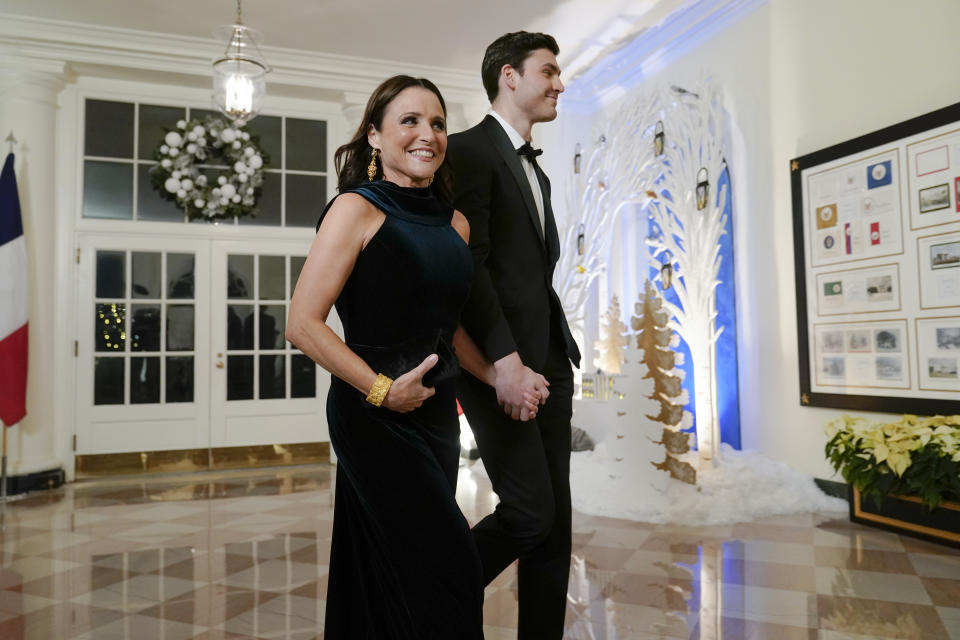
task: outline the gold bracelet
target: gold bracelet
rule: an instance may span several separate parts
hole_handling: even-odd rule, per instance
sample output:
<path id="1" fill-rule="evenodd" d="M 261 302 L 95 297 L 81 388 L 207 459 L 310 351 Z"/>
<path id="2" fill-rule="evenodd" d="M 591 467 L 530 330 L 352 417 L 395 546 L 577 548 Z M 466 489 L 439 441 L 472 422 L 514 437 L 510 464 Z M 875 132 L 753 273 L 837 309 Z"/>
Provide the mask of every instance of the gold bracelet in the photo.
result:
<path id="1" fill-rule="evenodd" d="M 387 395 L 393 383 L 392 379 L 379 372 L 377 378 L 365 400 L 375 406 L 380 407 Z"/>

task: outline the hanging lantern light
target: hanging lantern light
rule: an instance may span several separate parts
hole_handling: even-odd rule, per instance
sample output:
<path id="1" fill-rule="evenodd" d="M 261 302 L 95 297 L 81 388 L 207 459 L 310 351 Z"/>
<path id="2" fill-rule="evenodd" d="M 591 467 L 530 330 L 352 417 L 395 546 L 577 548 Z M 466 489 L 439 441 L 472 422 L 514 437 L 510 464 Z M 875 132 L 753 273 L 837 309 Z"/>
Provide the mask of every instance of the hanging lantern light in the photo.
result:
<path id="1" fill-rule="evenodd" d="M 243 25 L 240 0 L 237 0 L 237 16 L 235 24 L 215 29 L 214 34 L 219 39 L 228 41 L 223 56 L 213 62 L 213 104 L 237 125 L 242 126 L 255 117 L 261 109 L 266 91 L 265 75 L 271 70 L 267 64 L 258 46 L 261 40 L 260 32 Z"/>
<path id="2" fill-rule="evenodd" d="M 667 261 L 661 266 L 660 272 L 662 288 L 665 291 L 671 287 L 672 283 L 673 269 L 671 261 L 667 257 Z"/>
<path id="3" fill-rule="evenodd" d="M 574 164 L 574 174 L 580 174 L 581 158 L 581 152 L 582 148 L 580 143 L 576 143 L 575 148 L 575 153 L 573 162 Z"/>
<path id="4" fill-rule="evenodd" d="M 664 153 L 665 139 L 664 127 L 662 121 L 658 121 L 655 126 L 654 145 L 654 152 L 655 156 L 659 156 Z"/>
<path id="5" fill-rule="evenodd" d="M 709 187 L 708 172 L 706 168 L 701 167 L 697 175 L 696 197 L 697 207 L 698 211 L 707 207 L 709 196 Z"/>

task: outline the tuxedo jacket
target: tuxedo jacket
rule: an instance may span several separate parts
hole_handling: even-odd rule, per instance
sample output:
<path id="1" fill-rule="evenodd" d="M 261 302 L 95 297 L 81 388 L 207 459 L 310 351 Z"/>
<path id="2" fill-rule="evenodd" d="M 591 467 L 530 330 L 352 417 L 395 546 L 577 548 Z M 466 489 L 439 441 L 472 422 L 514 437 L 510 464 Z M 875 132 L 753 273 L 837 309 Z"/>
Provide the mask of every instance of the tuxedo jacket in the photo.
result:
<path id="1" fill-rule="evenodd" d="M 446 160 L 453 168 L 455 188 L 454 207 L 466 217 L 470 225 L 469 243 L 474 259 L 474 280 L 462 314 L 462 325 L 492 362 L 516 350 L 526 366 L 539 371 L 546 361 L 551 334 L 562 336 L 567 356 L 579 367 L 580 354 L 572 338 L 558 297 L 552 285 L 554 269 L 560 254 L 560 243 L 550 200 L 550 182 L 546 175 L 536 166 L 543 196 L 544 224 L 541 229 L 533 193 L 517 152 L 499 122 L 489 115 L 476 126 L 466 131 L 449 136 Z"/>

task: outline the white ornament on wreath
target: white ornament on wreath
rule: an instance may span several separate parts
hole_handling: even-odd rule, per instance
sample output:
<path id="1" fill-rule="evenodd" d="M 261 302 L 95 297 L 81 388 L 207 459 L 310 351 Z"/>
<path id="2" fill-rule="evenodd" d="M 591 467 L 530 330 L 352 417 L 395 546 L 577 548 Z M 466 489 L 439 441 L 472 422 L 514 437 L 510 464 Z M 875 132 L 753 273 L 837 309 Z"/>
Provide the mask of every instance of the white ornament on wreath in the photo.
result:
<path id="1" fill-rule="evenodd" d="M 153 186 L 163 197 L 176 203 L 192 219 L 215 220 L 255 215 L 259 190 L 263 182 L 263 170 L 267 160 L 266 155 L 259 147 L 256 138 L 242 128 L 219 118 L 208 117 L 204 120 L 178 120 L 175 129 L 166 133 L 154 150 L 154 157 L 159 163 L 151 171 Z M 228 168 L 212 183 L 200 170 L 201 165 L 223 165 Z"/>

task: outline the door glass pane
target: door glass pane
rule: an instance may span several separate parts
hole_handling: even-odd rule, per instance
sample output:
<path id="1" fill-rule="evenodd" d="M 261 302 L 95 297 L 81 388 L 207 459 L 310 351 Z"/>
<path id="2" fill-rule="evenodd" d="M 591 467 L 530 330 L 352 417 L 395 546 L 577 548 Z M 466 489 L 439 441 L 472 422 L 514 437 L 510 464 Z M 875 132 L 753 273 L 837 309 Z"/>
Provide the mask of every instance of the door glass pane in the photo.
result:
<path id="1" fill-rule="evenodd" d="M 87 99 L 85 106 L 85 120 L 84 151 L 85 155 L 92 156 L 126 158 L 133 158 L 134 107 L 132 103 Z"/>
<path id="2" fill-rule="evenodd" d="M 303 354 L 297 353 L 291 355 L 291 398 L 304 398 L 316 396 L 316 365 L 310 358 Z"/>
<path id="3" fill-rule="evenodd" d="M 203 121 L 209 117 L 218 118 L 224 118 L 223 114 L 217 111 L 202 109 L 190 108 L 189 113 L 189 119 L 197 119 Z"/>
<path id="4" fill-rule="evenodd" d="M 283 300 L 286 298 L 285 293 L 285 260 L 284 256 L 259 256 L 259 299 L 264 300 Z"/>
<path id="5" fill-rule="evenodd" d="M 96 280 L 96 298 L 116 298 L 125 297 L 125 251 L 97 251 Z"/>
<path id="6" fill-rule="evenodd" d="M 284 348 L 284 340 L 286 307 L 283 305 L 260 305 L 260 316 L 259 320 L 260 324 L 258 349 L 280 349 Z"/>
<path id="7" fill-rule="evenodd" d="M 240 225 L 281 226 L 281 216 L 282 188 L 281 173 L 264 173 L 264 180 L 261 186 L 260 196 L 257 200 L 257 216 L 237 218 Z"/>
<path id="8" fill-rule="evenodd" d="M 244 400 L 253 398 L 253 356 L 227 356 L 227 400 Z"/>
<path id="9" fill-rule="evenodd" d="M 294 291 L 301 271 L 305 262 L 306 258 L 299 256 L 290 256 L 290 281 L 289 296 L 292 297 Z"/>
<path id="10" fill-rule="evenodd" d="M 286 226 L 315 227 L 326 200 L 326 177 L 322 176 L 298 175 L 286 175 Z"/>
<path id="11" fill-rule="evenodd" d="M 155 165 L 137 164 L 138 191 L 137 202 L 137 219 L 170 222 L 182 222 L 186 219 L 184 212 L 175 202 L 165 199 L 153 186 L 150 173 Z"/>
<path id="12" fill-rule="evenodd" d="M 194 305 L 168 305 L 167 310 L 167 351 L 190 351 L 194 349 Z"/>
<path id="13" fill-rule="evenodd" d="M 131 305 L 131 351 L 160 351 L 160 323 L 161 314 L 160 305 Z"/>
<path id="14" fill-rule="evenodd" d="M 254 256 L 250 255 L 228 255 L 227 291 L 228 298 L 235 299 L 251 299 L 253 296 L 253 288 Z"/>
<path id="15" fill-rule="evenodd" d="M 125 329 L 125 320 L 126 306 L 122 303 L 97 303 L 95 311 L 96 315 L 94 323 L 94 330 L 95 350 L 99 352 L 108 351 L 124 351 Z"/>
<path id="16" fill-rule="evenodd" d="M 132 298 L 151 298 L 158 299 L 162 297 L 161 288 L 161 254 L 157 252 L 132 252 Z"/>
<path id="17" fill-rule="evenodd" d="M 194 254 L 168 253 L 167 258 L 167 298 L 190 299 L 194 297 Z"/>
<path id="18" fill-rule="evenodd" d="M 194 402 L 194 358 L 189 356 L 166 357 L 166 403 Z"/>
<path id="19" fill-rule="evenodd" d="M 322 121 L 290 118 L 286 118 L 286 169 L 322 172 L 326 172 L 326 122 Z"/>
<path id="20" fill-rule="evenodd" d="M 160 357 L 132 357 L 130 369 L 130 396 L 131 404 L 160 403 Z"/>
<path id="21" fill-rule="evenodd" d="M 254 309 L 253 305 L 228 305 L 227 316 L 227 348 L 231 350 L 240 350 L 253 349 Z"/>
<path id="22" fill-rule="evenodd" d="M 269 157 L 269 162 L 266 166 L 279 169 L 281 166 L 281 118 L 276 116 L 266 116 L 260 115 L 250 122 L 248 127 L 252 136 L 258 137 L 258 145 Z"/>
<path id="23" fill-rule="evenodd" d="M 125 359 L 121 357 L 97 357 L 94 361 L 94 405 L 124 404 L 124 367 Z"/>
<path id="24" fill-rule="evenodd" d="M 86 160 L 84 166 L 83 217 L 91 218 L 131 219 L 133 208 L 133 164 Z"/>
<path id="25" fill-rule="evenodd" d="M 139 116 L 138 159 L 152 160 L 154 151 L 165 134 L 165 129 L 175 129 L 177 120 L 185 118 L 185 109 L 173 107 L 148 105 L 140 104 L 139 109 Z"/>
<path id="26" fill-rule="evenodd" d="M 260 368 L 259 377 L 259 398 L 263 399 L 284 398 L 286 395 L 285 382 L 285 364 L 283 355 L 261 355 L 259 359 Z"/>

